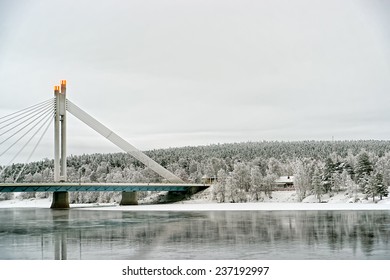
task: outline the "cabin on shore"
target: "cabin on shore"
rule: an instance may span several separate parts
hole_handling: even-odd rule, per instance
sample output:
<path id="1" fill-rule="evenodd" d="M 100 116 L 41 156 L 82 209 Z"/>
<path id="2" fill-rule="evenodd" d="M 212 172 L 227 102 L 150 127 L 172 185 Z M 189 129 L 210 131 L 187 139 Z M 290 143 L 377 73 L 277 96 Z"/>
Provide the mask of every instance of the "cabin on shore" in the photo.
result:
<path id="1" fill-rule="evenodd" d="M 279 178 L 275 180 L 275 189 L 281 189 L 285 190 L 290 189 L 294 189 L 294 176 L 280 176 Z"/>
<path id="2" fill-rule="evenodd" d="M 210 176 L 212 177 L 205 175 L 203 177 L 202 175 L 201 182 L 201 183 L 206 184 L 212 184 L 217 181 L 217 177 L 215 176 Z"/>
<path id="3" fill-rule="evenodd" d="M 293 190 L 294 188 L 294 176 L 280 176 L 279 178 L 275 180 L 273 185 L 274 185 L 273 189 L 276 190 Z M 215 176 L 211 176 L 204 175 L 201 179 L 201 183 L 206 184 L 212 184 L 218 181 L 218 178 Z"/>

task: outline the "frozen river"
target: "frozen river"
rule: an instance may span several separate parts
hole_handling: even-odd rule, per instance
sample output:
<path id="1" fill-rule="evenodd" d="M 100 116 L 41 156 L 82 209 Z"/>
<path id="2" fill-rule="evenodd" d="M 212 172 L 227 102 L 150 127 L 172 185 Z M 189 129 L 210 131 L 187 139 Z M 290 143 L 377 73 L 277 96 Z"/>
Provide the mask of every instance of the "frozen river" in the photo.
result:
<path id="1" fill-rule="evenodd" d="M 390 211 L 382 210 L 367 211 L 363 210 L 340 210 L 264 211 L 111 211 L 72 209 L 68 210 L 56 210 L 37 208 L 2 208 L 0 212 L 0 260 L 17 259 L 21 260 L 40 259 L 87 259 L 91 260 L 104 259 L 172 259 L 294 259 L 298 260 L 311 259 L 333 259 L 337 260 L 356 259 L 390 259 Z"/>

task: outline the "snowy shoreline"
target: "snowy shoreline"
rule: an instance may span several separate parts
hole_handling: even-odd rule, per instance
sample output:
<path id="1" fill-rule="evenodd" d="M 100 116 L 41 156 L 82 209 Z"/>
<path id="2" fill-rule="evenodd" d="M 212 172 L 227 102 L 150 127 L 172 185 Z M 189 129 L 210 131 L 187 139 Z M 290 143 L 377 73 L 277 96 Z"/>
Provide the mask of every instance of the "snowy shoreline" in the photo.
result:
<path id="1" fill-rule="evenodd" d="M 390 204 L 363 204 L 333 203 L 281 203 L 263 202 L 261 203 L 183 203 L 151 205 L 123 206 L 107 206 L 99 208 L 93 207 L 88 207 L 82 208 L 88 210 L 103 210 L 107 211 L 111 210 L 126 211 L 282 211 L 305 210 L 390 210 Z"/>
<path id="2" fill-rule="evenodd" d="M 74 209 L 112 211 L 270 211 L 311 210 L 390 210 L 390 198 L 386 198 L 375 203 L 370 200 L 362 200 L 356 203 L 350 203 L 350 199 L 342 193 L 327 198 L 326 203 L 318 203 L 314 198 L 309 196 L 302 202 L 295 202 L 293 192 L 274 192 L 272 199 L 268 198 L 261 202 L 235 203 L 219 203 L 202 198 L 186 200 L 174 203 L 158 204 L 143 204 L 128 206 L 120 206 L 116 203 L 71 204 L 69 208 Z M 0 208 L 50 208 L 51 203 L 51 199 L 47 198 L 43 199 L 29 199 L 23 200 L 17 198 L 10 200 L 0 201 Z"/>

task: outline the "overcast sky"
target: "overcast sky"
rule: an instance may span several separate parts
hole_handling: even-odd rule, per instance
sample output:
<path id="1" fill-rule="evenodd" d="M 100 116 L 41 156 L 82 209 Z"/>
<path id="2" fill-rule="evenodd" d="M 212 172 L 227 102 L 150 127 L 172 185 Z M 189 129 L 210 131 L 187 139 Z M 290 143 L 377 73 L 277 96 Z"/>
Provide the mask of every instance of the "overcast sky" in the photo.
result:
<path id="1" fill-rule="evenodd" d="M 137 147 L 143 150 L 158 148 L 232 142 L 269 140 L 322 140 L 389 139 L 390 131 L 390 1 L 382 0 L 268 0 L 169 1 L 161 0 L 114 1 L 52 0 L 0 0 L 0 117 L 53 97 L 53 86 L 63 79 L 68 80 L 68 98 Z M 69 154 L 120 151 L 75 118 L 69 115 Z M 52 158 L 52 148 L 48 148 L 47 156 Z"/>

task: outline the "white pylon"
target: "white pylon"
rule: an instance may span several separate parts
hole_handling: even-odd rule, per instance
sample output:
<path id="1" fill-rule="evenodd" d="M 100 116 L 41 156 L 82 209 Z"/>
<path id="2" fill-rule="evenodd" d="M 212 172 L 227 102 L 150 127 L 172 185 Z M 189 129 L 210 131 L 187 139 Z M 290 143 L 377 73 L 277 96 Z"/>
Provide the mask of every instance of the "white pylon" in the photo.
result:
<path id="1" fill-rule="evenodd" d="M 61 86 L 54 86 L 55 104 L 55 117 L 54 132 L 54 182 L 66 181 L 67 177 L 66 166 L 67 168 L 66 159 L 66 97 L 66 80 L 61 80 Z"/>
<path id="2" fill-rule="evenodd" d="M 172 183 L 185 183 L 178 177 L 166 169 L 142 152 L 133 146 L 121 137 L 112 131 L 74 104 L 66 98 L 66 80 L 61 80 L 61 86 L 54 86 L 55 102 L 55 123 L 54 140 L 55 144 L 54 167 L 54 182 L 63 182 L 67 181 L 66 166 L 66 112 L 68 111 L 73 115 L 123 150 L 128 153 L 151 169 L 168 181 Z"/>

